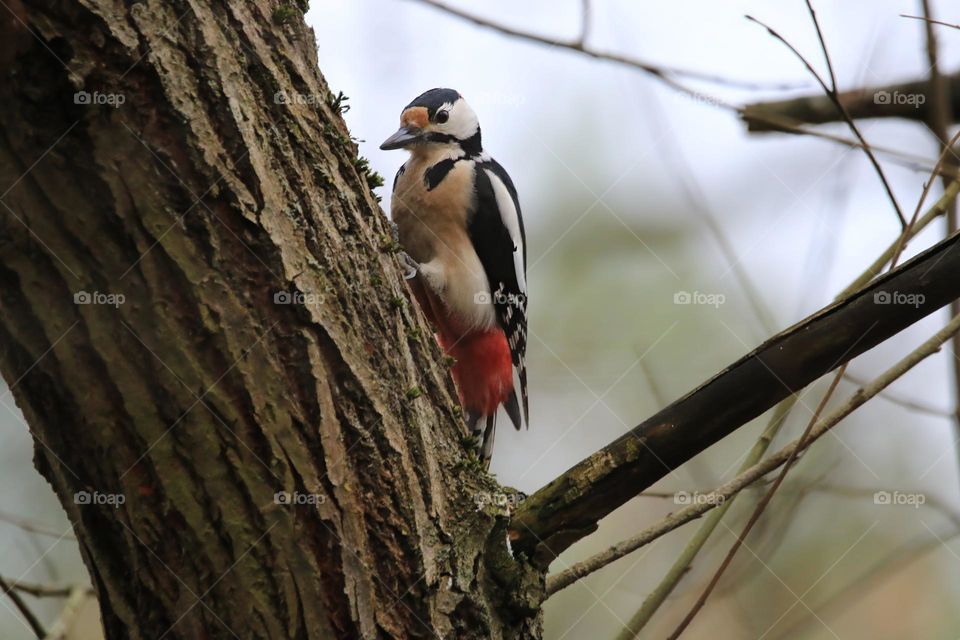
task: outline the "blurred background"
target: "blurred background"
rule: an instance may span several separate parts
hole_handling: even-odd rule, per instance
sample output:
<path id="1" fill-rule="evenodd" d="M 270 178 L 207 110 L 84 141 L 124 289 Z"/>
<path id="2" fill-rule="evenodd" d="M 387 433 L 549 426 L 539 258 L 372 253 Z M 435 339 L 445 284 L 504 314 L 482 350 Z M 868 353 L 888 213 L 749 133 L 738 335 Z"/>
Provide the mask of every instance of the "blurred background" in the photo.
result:
<path id="1" fill-rule="evenodd" d="M 736 115 L 713 100 L 736 104 L 814 93 L 819 89 L 800 62 L 762 28 L 743 18 L 747 13 L 774 27 L 822 71 L 826 69 L 804 2 L 686 0 L 673 2 L 592 1 L 587 46 L 647 61 L 785 89 L 745 90 L 722 84 L 686 81 L 700 96 L 680 94 L 636 70 L 496 33 L 412 0 L 313 0 L 306 20 L 315 29 L 320 68 L 332 89 L 349 97 L 346 119 L 363 155 L 387 181 L 377 192 L 388 210 L 392 178 L 406 154 L 379 151 L 378 144 L 396 129 L 401 108 L 426 89 L 444 85 L 459 90 L 480 117 L 485 149 L 509 170 L 519 191 L 527 231 L 530 310 L 531 429 L 498 432 L 492 470 L 502 484 L 530 493 L 782 329 L 825 305 L 895 239 L 900 226 L 877 177 L 861 151 L 821 139 L 781 134 L 748 134 Z M 814 445 L 795 468 L 684 638 L 940 638 L 960 635 L 960 517 L 960 487 L 950 413 L 954 403 L 947 351 L 929 359 Z M 5 386 L 0 388 L 0 576 L 49 584 L 83 583 L 87 576 L 68 523 L 52 491 L 33 468 L 31 438 Z M 841 90 L 925 77 L 928 72 L 923 23 L 899 16 L 920 14 L 920 2 L 816 2 Z M 545 605 L 546 639 L 614 638 L 700 526 L 695 521 L 550 598 Z M 740 530 L 759 496 L 755 489 L 742 495 L 641 637 L 662 638 L 683 618 Z M 583 5 L 575 0 L 489 1 L 454 5 L 506 25 L 550 37 L 572 39 L 579 35 Z M 706 491 L 730 479 L 767 421 L 764 416 L 699 456 L 652 488 L 658 492 Z M 551 568 L 555 572 L 630 535 L 679 508 L 675 497 L 638 497 L 602 522 L 598 532 L 569 549 Z M 939 151 L 926 125 L 895 120 L 862 120 L 866 140 L 935 162 Z M 919 345 L 947 320 L 944 310 L 854 361 L 848 372 L 869 379 Z M 879 157 L 904 212 L 912 214 L 929 173 Z M 827 384 L 823 380 L 806 392 L 773 445 L 776 449 L 801 434 Z M 960 30 L 938 27 L 942 70 L 958 70 Z M 10 605 L 0 607 L 0 638 L 30 638 Z M 941 220 L 913 240 L 905 255 L 913 255 L 943 236 Z M 875 491 L 920 495 L 924 504 L 875 504 Z M 937 19 L 960 24 L 960 6 L 940 0 L 932 3 Z M 29 600 L 43 621 L 55 619 L 62 599 Z M 706 220 L 712 218 L 732 248 L 727 255 Z M 742 275 L 757 292 L 763 313 L 748 301 Z M 836 405 L 857 387 L 844 381 L 833 398 Z M 701 304 L 675 304 L 681 292 L 700 295 Z M 820 130 L 848 137 L 844 124 L 820 126 Z"/>

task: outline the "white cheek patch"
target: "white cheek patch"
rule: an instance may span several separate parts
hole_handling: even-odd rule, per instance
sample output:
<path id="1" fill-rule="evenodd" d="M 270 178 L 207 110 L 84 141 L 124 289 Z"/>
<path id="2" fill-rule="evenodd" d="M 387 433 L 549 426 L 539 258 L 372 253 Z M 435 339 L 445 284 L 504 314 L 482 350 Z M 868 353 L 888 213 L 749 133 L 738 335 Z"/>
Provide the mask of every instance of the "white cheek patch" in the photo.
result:
<path id="1" fill-rule="evenodd" d="M 519 219 L 513 199 L 505 185 L 496 174 L 489 170 L 485 169 L 494 191 L 498 208 L 504 225 L 508 231 L 514 246 L 513 256 L 515 273 L 518 286 L 521 293 L 526 293 L 526 288 L 524 264 L 524 246 L 520 228 Z"/>
<path id="2" fill-rule="evenodd" d="M 447 103 L 440 108 L 448 111 L 449 115 L 449 120 L 444 124 L 439 127 L 442 132 L 450 134 L 460 140 L 464 140 L 468 139 L 475 134 L 478 128 L 478 121 L 476 115 L 470 107 L 462 99 L 453 104 Z"/>

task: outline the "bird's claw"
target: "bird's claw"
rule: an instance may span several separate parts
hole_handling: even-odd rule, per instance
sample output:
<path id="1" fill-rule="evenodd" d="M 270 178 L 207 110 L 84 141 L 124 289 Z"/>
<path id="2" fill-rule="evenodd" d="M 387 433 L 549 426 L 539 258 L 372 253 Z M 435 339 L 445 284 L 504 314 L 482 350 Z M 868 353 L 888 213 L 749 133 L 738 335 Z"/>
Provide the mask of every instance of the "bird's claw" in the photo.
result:
<path id="1" fill-rule="evenodd" d="M 399 255 L 402 265 L 407 269 L 404 274 L 404 279 L 409 280 L 415 277 L 419 271 L 421 265 L 413 259 L 409 254 L 402 250 Z"/>

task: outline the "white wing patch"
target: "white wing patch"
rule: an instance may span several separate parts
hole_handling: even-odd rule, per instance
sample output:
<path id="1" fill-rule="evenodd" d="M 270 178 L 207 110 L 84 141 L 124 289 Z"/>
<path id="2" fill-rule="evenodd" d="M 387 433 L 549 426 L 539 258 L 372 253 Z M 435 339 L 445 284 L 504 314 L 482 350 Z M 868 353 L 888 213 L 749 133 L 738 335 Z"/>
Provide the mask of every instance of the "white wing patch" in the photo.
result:
<path id="1" fill-rule="evenodd" d="M 500 178 L 489 169 L 484 169 L 490 180 L 496 199 L 497 205 L 502 221 L 510 236 L 514 246 L 513 252 L 514 266 L 518 287 L 521 293 L 526 294 L 524 248 L 519 219 L 513 200 L 507 188 Z"/>

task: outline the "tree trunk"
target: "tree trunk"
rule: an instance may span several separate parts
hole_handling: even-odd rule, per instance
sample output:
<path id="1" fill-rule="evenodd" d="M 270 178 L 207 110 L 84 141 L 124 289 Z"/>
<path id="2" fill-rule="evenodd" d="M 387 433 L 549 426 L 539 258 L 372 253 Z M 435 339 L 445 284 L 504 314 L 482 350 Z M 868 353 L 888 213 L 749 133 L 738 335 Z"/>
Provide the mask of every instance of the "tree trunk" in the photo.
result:
<path id="1" fill-rule="evenodd" d="M 72 521 L 99 600 L 107 638 L 539 638 L 543 573 L 510 559 L 505 542 L 505 514 L 475 500 L 501 490 L 465 456 L 463 427 L 447 369 L 426 325 L 403 286 L 385 220 L 369 188 L 371 180 L 318 69 L 312 31 L 304 26 L 300 9 L 262 1 L 11 2 L 0 23 L 3 99 L 0 103 L 0 368 L 35 437 L 35 464 L 52 485 Z"/>

